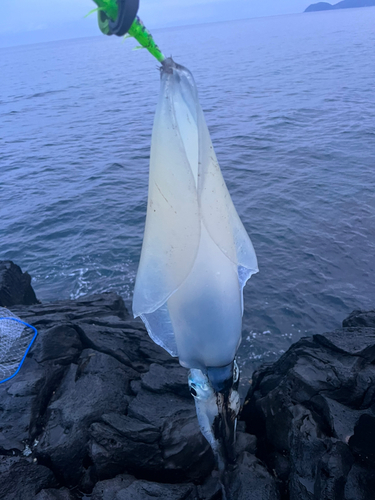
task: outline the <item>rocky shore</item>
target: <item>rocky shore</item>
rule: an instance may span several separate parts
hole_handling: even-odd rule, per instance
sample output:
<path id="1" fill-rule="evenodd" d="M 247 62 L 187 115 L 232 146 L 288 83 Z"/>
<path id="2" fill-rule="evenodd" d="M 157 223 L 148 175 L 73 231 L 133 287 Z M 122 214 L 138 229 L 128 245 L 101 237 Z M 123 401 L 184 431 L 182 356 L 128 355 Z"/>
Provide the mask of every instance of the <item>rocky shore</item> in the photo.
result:
<path id="1" fill-rule="evenodd" d="M 29 278 L 11 262 L 0 262 L 0 303 L 37 328 L 39 335 L 20 372 L 15 378 L 0 386 L 0 498 L 6 500 L 74 500 L 80 498 L 99 500 L 143 500 L 158 498 L 168 500 L 219 500 L 221 495 L 211 450 L 199 432 L 193 400 L 188 391 L 186 370 L 150 340 L 141 322 L 132 318 L 120 297 L 114 293 L 100 294 L 69 301 L 40 304 L 32 293 Z M 239 500 L 369 500 L 374 498 L 375 483 L 375 312 L 357 312 L 345 319 L 342 330 L 299 340 L 273 365 L 264 366 L 254 374 L 252 387 L 244 404 L 237 440 L 238 466 L 231 476 L 232 497 Z"/>

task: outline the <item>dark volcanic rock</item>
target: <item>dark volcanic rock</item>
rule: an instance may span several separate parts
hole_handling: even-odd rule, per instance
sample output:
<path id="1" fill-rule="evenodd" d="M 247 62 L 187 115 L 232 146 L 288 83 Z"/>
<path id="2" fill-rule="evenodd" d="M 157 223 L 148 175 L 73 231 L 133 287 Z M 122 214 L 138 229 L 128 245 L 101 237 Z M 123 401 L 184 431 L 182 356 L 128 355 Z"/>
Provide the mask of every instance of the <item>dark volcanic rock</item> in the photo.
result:
<path id="1" fill-rule="evenodd" d="M 375 310 L 368 311 L 354 310 L 343 322 L 343 327 L 366 327 L 375 328 Z"/>
<path id="2" fill-rule="evenodd" d="M 44 489 L 34 497 L 35 499 L 36 500 L 73 500 L 73 497 L 68 489 L 64 488 L 60 489 Z"/>
<path id="3" fill-rule="evenodd" d="M 370 328 L 372 315 L 356 311 L 344 321 L 344 325 L 354 325 L 338 331 L 302 339 L 291 347 L 276 363 L 262 368 L 254 374 L 252 388 L 249 392 L 243 414 L 249 432 L 256 434 L 258 438 L 258 454 L 277 475 L 281 491 L 289 500 L 348 500 L 354 498 L 365 500 L 373 498 L 373 479 L 375 434 L 375 328 Z"/>
<path id="4" fill-rule="evenodd" d="M 198 485 L 197 490 L 199 500 L 222 500 L 222 489 L 220 483 L 218 479 L 218 471 L 213 471 L 212 473 L 205 481 L 202 485 Z"/>
<path id="5" fill-rule="evenodd" d="M 24 320 L 37 327 L 39 335 L 20 372 L 15 378 L 0 386 L 0 456 L 7 457 L 7 461 L 0 473 L 0 483 L 10 469 L 9 456 L 21 457 L 23 453 L 36 459 L 41 471 L 47 470 L 58 482 L 41 484 L 37 492 L 41 499 L 66 497 L 68 492 L 62 486 L 75 487 L 89 493 L 97 482 L 130 472 L 143 481 L 186 482 L 193 480 L 204 481 L 213 469 L 214 463 L 211 449 L 200 433 L 196 417 L 194 404 L 187 387 L 187 371 L 165 352 L 151 341 L 141 322 L 130 317 L 121 298 L 114 294 L 109 293 L 69 301 L 12 307 L 12 311 Z M 175 498 L 197 490 L 191 484 L 176 490 Z"/>
<path id="6" fill-rule="evenodd" d="M 56 391 L 50 401 L 45 415 L 46 421 L 43 432 L 38 437 L 39 443 L 36 448 L 36 453 L 40 460 L 51 465 L 52 469 L 61 477 L 68 486 L 72 486 L 80 482 L 88 455 L 89 427 L 92 423 L 98 421 L 106 411 L 115 411 L 125 414 L 128 404 L 128 396 L 131 378 L 137 376 L 134 371 L 106 354 L 88 349 L 82 351 L 77 364 L 71 364 Z"/>
<path id="7" fill-rule="evenodd" d="M 31 445 L 38 432 L 39 425 L 47 403 L 53 391 L 56 387 L 63 373 L 63 368 L 58 365 L 43 367 L 31 358 L 27 358 L 24 363 L 21 372 L 13 379 L 6 383 L 0 385 L 0 454 L 20 453 L 24 451 L 26 444 Z"/>
<path id="8" fill-rule="evenodd" d="M 235 471 L 231 474 L 230 483 L 228 490 L 232 498 L 236 500 L 279 500 L 280 496 L 275 479 L 265 468 L 264 466 L 255 456 L 245 452 L 238 458 L 238 466 Z"/>
<path id="9" fill-rule="evenodd" d="M 92 500 L 116 500 L 157 498 L 169 500 L 220 500 L 222 496 L 211 449 L 200 433 L 193 402 L 187 387 L 187 371 L 150 339 L 141 322 L 130 317 L 121 298 L 115 294 L 107 293 L 78 299 L 47 304 L 19 305 L 10 307 L 14 313 L 37 328 L 39 334 L 20 372 L 15 378 L 0 386 L 0 497 L 9 500 L 78 500 L 82 492 L 92 495 Z M 374 312 L 355 311 L 345 322 L 342 330 L 299 340 L 279 361 L 256 372 L 243 414 L 245 422 L 240 422 L 237 443 L 238 465 L 227 477 L 227 489 L 232 500 L 316 500 L 371 500 L 375 489 L 375 343 Z"/>
<path id="10" fill-rule="evenodd" d="M 192 484 L 170 484 L 158 483 L 142 480 L 136 480 L 134 477 L 126 475 L 120 475 L 113 479 L 99 482 L 98 482 L 93 491 L 91 499 L 94 500 L 146 500 L 150 499 L 171 500 L 198 500 L 196 492 L 196 486 Z M 202 500 L 207 499 L 202 497 Z"/>
<path id="11" fill-rule="evenodd" d="M 115 478 L 98 482 L 95 486 L 92 493 L 92 500 L 143 500 L 155 498 L 175 500 L 222 500 L 221 488 L 218 479 L 218 475 L 215 471 L 202 485 L 196 486 L 192 483 L 176 484 L 159 483 L 142 480 L 137 480 L 132 476 L 124 474 L 118 475 Z M 229 494 L 228 498 L 235 500 L 280 500 L 280 498 L 275 479 L 264 467 L 262 463 L 252 455 L 245 452 L 239 457 L 238 466 L 228 479 L 227 493 Z"/>
<path id="12" fill-rule="evenodd" d="M 25 449 L 26 444 L 31 445 L 40 432 L 45 416 L 46 408 L 54 392 L 59 385 L 67 367 L 79 357 L 82 347 L 78 334 L 71 325 L 67 324 L 41 330 L 30 355 L 26 359 L 20 373 L 8 382 L 0 386 L 0 413 L 1 417 L 0 451 L 6 454 L 11 452 L 20 453 Z"/>
<path id="13" fill-rule="evenodd" d="M 105 480 L 97 482 L 92 492 L 91 500 L 114 500 L 118 492 L 125 489 L 129 486 L 136 480 L 135 477 L 131 476 L 127 474 L 121 474 L 111 479 Z"/>
<path id="14" fill-rule="evenodd" d="M 0 457 L 0 498 L 6 500 L 34 500 L 36 495 L 44 488 L 52 488 L 57 484 L 52 472 L 46 467 L 32 463 L 27 460 L 11 457 Z"/>
<path id="15" fill-rule="evenodd" d="M 150 499 L 171 500 L 196 500 L 195 486 L 191 484 L 182 484 L 178 485 L 174 484 L 167 484 L 155 483 L 143 480 L 136 480 L 127 487 L 118 491 L 115 496 L 115 500 L 146 500 Z"/>
<path id="16" fill-rule="evenodd" d="M 113 477 L 114 473 L 120 473 L 125 470 L 130 471 L 144 470 L 151 474 L 153 470 L 162 470 L 162 453 L 159 446 L 160 436 L 160 430 L 156 427 L 150 425 L 117 413 L 103 415 L 101 421 L 91 425 L 89 430 L 90 434 L 90 456 L 92 461 L 96 468 L 96 473 L 100 479 Z"/>
<path id="17" fill-rule="evenodd" d="M 186 371 L 180 369 L 179 365 L 163 366 L 159 364 L 151 364 L 147 373 L 142 376 L 142 387 L 151 392 L 158 394 L 163 394 L 167 392 L 171 392 L 179 396 L 186 397 L 190 402 L 191 395 L 186 382 Z"/>
<path id="18" fill-rule="evenodd" d="M 27 272 L 23 273 L 20 267 L 15 264 L 11 261 L 0 261 L 0 306 L 6 307 L 10 307 L 18 304 L 29 305 L 38 303 L 35 293 L 31 285 L 31 277 Z"/>

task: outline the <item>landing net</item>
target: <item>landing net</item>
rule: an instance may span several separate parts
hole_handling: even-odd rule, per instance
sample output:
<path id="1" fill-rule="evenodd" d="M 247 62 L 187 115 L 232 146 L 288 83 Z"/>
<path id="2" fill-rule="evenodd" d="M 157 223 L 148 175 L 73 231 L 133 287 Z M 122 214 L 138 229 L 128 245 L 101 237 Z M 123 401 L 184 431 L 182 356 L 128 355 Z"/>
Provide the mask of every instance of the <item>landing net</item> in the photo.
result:
<path id="1" fill-rule="evenodd" d="M 37 330 L 32 326 L 24 322 L 7 309 L 0 307 L 0 384 L 9 380 L 15 376 L 19 371 L 37 335 Z"/>

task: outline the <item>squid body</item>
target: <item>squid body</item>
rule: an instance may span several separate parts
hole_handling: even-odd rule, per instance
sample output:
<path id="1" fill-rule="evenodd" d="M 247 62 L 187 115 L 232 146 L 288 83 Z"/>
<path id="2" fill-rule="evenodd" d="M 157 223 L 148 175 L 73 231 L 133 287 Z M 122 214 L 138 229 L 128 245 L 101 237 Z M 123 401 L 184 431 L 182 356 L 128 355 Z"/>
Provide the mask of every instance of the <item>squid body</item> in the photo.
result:
<path id="1" fill-rule="evenodd" d="M 218 164 L 198 97 L 194 79 L 187 69 L 175 63 L 169 57 L 161 67 L 161 87 L 152 136 L 147 215 L 143 245 L 133 298 L 133 314 L 142 318 L 152 339 L 174 356 L 178 356 L 182 366 L 191 369 L 225 366 L 232 362 L 240 342 L 243 309 L 242 290 L 250 276 L 258 271 L 254 249 L 234 207 Z"/>
<path id="2" fill-rule="evenodd" d="M 197 411 L 202 431 L 214 449 L 218 438 L 212 431 L 214 421 L 220 408 L 225 408 L 234 415 L 238 411 L 239 403 L 228 388 L 238 380 L 234 360 L 241 338 L 243 304 L 242 291 L 249 277 L 258 271 L 254 249 L 234 207 L 218 164 L 198 97 L 192 73 L 169 58 L 164 61 L 161 70 L 161 89 L 152 134 L 147 215 L 143 245 L 133 299 L 133 314 L 142 318 L 152 339 L 174 356 L 178 356 L 182 366 L 190 369 L 189 384 L 196 401 Z M 220 418 L 225 428 L 225 418 Z"/>

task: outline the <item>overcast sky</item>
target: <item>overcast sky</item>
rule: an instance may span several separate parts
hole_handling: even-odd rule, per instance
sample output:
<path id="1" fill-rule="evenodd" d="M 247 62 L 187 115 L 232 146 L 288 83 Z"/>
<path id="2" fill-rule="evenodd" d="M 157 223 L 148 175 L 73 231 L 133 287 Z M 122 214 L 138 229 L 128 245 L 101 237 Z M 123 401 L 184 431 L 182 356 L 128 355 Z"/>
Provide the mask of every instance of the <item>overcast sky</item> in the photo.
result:
<path id="1" fill-rule="evenodd" d="M 99 34 L 95 15 L 84 18 L 87 13 L 95 7 L 93 0 L 1 0 L 2 21 L 0 25 L 0 46 L 6 46 L 18 44 L 38 42 L 83 36 L 93 36 Z M 316 0 L 309 1 L 301 0 L 140 0 L 140 7 L 139 14 L 147 27 L 151 28 L 220 21 L 254 17 L 296 13 L 302 12 L 308 5 Z"/>

